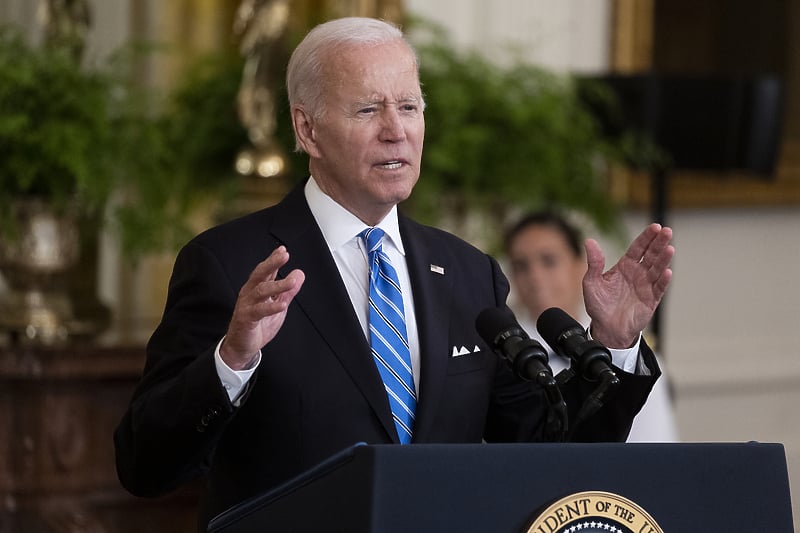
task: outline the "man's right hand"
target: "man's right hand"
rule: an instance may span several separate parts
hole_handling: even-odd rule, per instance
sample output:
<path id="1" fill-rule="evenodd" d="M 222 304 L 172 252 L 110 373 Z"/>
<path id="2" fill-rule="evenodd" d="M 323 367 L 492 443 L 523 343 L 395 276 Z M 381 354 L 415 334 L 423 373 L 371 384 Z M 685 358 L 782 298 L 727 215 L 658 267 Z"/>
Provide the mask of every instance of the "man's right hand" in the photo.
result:
<path id="1" fill-rule="evenodd" d="M 272 252 L 266 260 L 258 264 L 240 290 L 226 335 L 220 347 L 220 355 L 224 362 L 233 370 L 241 370 L 249 368 L 261 348 L 273 339 L 283 324 L 289 305 L 302 286 L 306 276 L 301 270 L 295 269 L 282 279 L 276 279 L 278 270 L 288 262 L 289 254 L 284 245 L 280 246 Z"/>

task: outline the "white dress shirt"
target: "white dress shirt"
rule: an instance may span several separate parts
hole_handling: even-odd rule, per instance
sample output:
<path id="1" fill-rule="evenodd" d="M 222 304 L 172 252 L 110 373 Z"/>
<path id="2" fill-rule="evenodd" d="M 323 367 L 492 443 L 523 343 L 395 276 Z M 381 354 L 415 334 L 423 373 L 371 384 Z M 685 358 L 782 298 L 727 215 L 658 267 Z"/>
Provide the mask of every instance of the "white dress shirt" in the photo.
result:
<path id="1" fill-rule="evenodd" d="M 368 325 L 369 309 L 369 262 L 366 247 L 359 235 L 367 225 L 332 199 L 321 190 L 312 176 L 308 181 L 304 190 L 307 202 L 339 271 L 366 339 L 369 341 Z M 419 392 L 420 349 L 410 280 L 400 233 L 396 206 L 377 226 L 385 232 L 382 247 L 396 271 L 402 292 L 412 368 L 415 385 Z M 215 353 L 216 370 L 233 404 L 259 365 L 261 356 L 260 352 L 250 369 L 235 371 L 226 365 L 219 354 L 220 340 Z"/>
<path id="2" fill-rule="evenodd" d="M 366 339 L 369 341 L 369 259 L 365 244 L 359 235 L 368 226 L 324 193 L 318 186 L 313 177 L 308 180 L 305 189 L 306 198 L 316 221 L 321 230 L 341 276 Z M 420 351 L 417 326 L 414 309 L 413 296 L 403 244 L 400 235 L 396 205 L 377 226 L 386 233 L 381 245 L 397 273 L 403 299 L 406 326 L 415 386 L 419 391 L 419 371 Z"/>

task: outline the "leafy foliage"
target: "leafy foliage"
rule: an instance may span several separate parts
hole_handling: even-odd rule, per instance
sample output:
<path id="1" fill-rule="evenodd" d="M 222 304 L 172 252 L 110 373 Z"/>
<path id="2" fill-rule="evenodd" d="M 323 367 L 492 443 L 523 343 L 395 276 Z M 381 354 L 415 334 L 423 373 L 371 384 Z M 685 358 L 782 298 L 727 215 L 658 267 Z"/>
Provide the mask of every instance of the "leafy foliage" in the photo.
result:
<path id="1" fill-rule="evenodd" d="M 237 150 L 246 143 L 246 133 L 239 123 L 235 105 L 241 66 L 237 57 L 210 56 L 186 69 L 181 83 L 165 96 L 141 85 L 137 79 L 137 62 L 155 49 L 132 44 L 118 51 L 102 69 L 82 68 L 65 48 L 29 45 L 14 28 L 0 30 L 0 231 L 9 235 L 13 232 L 12 204 L 19 198 L 37 197 L 56 207 L 77 207 L 81 216 L 96 226 L 108 221 L 119 234 L 123 250 L 131 258 L 156 250 L 173 250 L 193 234 L 188 215 L 210 198 L 223 202 L 233 193 L 236 182 L 232 164 Z"/>
<path id="2" fill-rule="evenodd" d="M 0 32 L 0 192 L 0 211 L 6 219 L 10 216 L 10 202 L 16 197 L 45 197 L 60 207 L 76 199 L 84 212 L 100 210 L 113 188 L 113 177 L 110 169 L 115 163 L 108 149 L 113 145 L 114 119 L 112 105 L 111 79 L 105 73 L 82 70 L 65 50 L 30 47 L 18 32 L 4 27 Z"/>
<path id="3" fill-rule="evenodd" d="M 187 66 L 178 83 L 164 101 L 146 104 L 133 112 L 142 115 L 143 108 L 159 108 L 148 127 L 140 123 L 129 131 L 130 138 L 126 145 L 139 152 L 146 151 L 150 154 L 143 160 L 131 162 L 138 167 L 136 179 L 125 187 L 125 199 L 117 207 L 117 219 L 124 249 L 135 255 L 158 249 L 171 250 L 184 243 L 195 231 L 188 222 L 190 214 L 199 208 L 214 208 L 233 199 L 241 178 L 235 171 L 234 162 L 239 150 L 248 145 L 247 132 L 240 122 L 237 110 L 237 96 L 242 77 L 243 59 L 233 51 L 203 55 Z M 276 136 L 289 158 L 290 173 L 286 178 L 295 181 L 306 177 L 307 161 L 304 155 L 293 153 L 294 141 L 285 91 L 277 95 L 279 99 Z"/>
<path id="4" fill-rule="evenodd" d="M 617 230 L 617 209 L 609 197 L 604 179 L 608 161 L 619 159 L 622 150 L 603 136 L 593 114 L 583 106 L 574 79 L 519 61 L 506 67 L 495 64 L 476 51 L 459 52 L 440 29 L 417 22 L 411 34 L 421 61 L 420 73 L 426 105 L 426 135 L 421 176 L 408 207 L 423 218 L 433 219 L 445 200 L 464 210 L 480 209 L 504 212 L 510 207 L 535 208 L 551 206 L 573 209 L 586 214 L 604 231 Z"/>
<path id="5" fill-rule="evenodd" d="M 225 202 L 235 192 L 236 176 L 233 165 L 236 153 L 247 141 L 246 133 L 239 123 L 236 108 L 236 97 L 241 66 L 237 59 L 225 54 L 207 56 L 188 66 L 179 83 L 164 101 L 154 102 L 152 93 L 147 93 L 137 106 L 129 107 L 129 112 L 141 116 L 151 115 L 147 121 L 127 121 L 129 128 L 124 133 L 124 145 L 128 147 L 128 172 L 135 170 L 136 177 L 120 188 L 125 192 L 116 207 L 115 217 L 124 250 L 135 256 L 153 250 L 172 250 L 184 243 L 194 231 L 189 222 L 190 214 L 204 203 Z"/>
<path id="6" fill-rule="evenodd" d="M 173 91 L 163 97 L 137 84 L 134 51 L 119 54 L 111 70 L 82 69 L 67 53 L 53 48 L 31 48 L 13 30 L 0 32 L 0 214 L 8 215 L 10 202 L 20 195 L 37 195 L 58 203 L 76 200 L 84 211 L 97 217 L 105 208 L 121 237 L 124 250 L 134 257 L 155 249 L 174 249 L 193 233 L 187 215 L 200 206 L 227 201 L 238 185 L 233 165 L 237 152 L 247 144 L 247 135 L 238 118 L 236 100 L 244 60 L 233 52 L 208 56 L 188 68 Z M 439 223 L 443 204 L 460 214 L 477 211 L 506 213 L 511 209 L 559 206 L 585 213 L 601 230 L 615 231 L 617 209 L 606 193 L 604 178 L 608 161 L 618 161 L 628 145 L 604 138 L 591 113 L 582 106 L 575 80 L 519 61 L 507 67 L 496 65 L 477 52 L 460 52 L 442 31 L 417 20 L 410 33 L 421 58 L 421 79 L 426 102 L 426 135 L 421 178 L 404 209 L 427 222 Z M 279 94 L 276 136 L 291 159 L 288 179 L 295 182 L 307 176 L 307 157 L 295 152 L 286 94 Z"/>

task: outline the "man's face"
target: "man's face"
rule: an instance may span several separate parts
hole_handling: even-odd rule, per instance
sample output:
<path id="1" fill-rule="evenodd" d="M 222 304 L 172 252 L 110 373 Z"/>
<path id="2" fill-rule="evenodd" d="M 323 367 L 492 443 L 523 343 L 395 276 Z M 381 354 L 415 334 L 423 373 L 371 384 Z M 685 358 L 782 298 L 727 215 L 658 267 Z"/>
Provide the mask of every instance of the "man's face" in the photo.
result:
<path id="1" fill-rule="evenodd" d="M 310 119 L 312 126 L 308 146 L 304 146 L 310 155 L 310 170 L 322 190 L 366 223 L 372 225 L 378 223 L 395 205 L 409 196 L 419 177 L 424 133 L 423 103 L 414 56 L 405 43 L 398 41 L 374 46 L 345 46 L 329 54 L 329 61 L 325 66 L 324 112 L 321 118 Z"/>
<path id="2" fill-rule="evenodd" d="M 515 236 L 508 251 L 514 285 L 520 299 L 527 309 L 533 319 L 537 319 L 541 312 L 551 307 L 559 307 L 570 313 L 577 313 L 581 303 L 582 293 L 581 281 L 586 269 L 584 258 L 575 255 L 560 232 L 544 225 L 528 227 Z"/>

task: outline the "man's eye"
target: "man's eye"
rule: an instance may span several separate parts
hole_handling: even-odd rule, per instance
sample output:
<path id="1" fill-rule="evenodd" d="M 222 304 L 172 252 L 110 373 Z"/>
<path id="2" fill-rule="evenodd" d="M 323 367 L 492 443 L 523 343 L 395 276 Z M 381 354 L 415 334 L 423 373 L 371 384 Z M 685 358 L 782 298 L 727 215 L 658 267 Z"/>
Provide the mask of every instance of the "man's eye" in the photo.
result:
<path id="1" fill-rule="evenodd" d="M 418 111 L 419 107 L 417 104 L 407 103 L 408 104 L 403 104 L 401 107 L 402 110 L 408 112 L 414 112 Z"/>
<path id="2" fill-rule="evenodd" d="M 358 114 L 361 115 L 367 115 L 375 113 L 376 109 L 375 107 L 367 107 L 358 110 Z"/>

